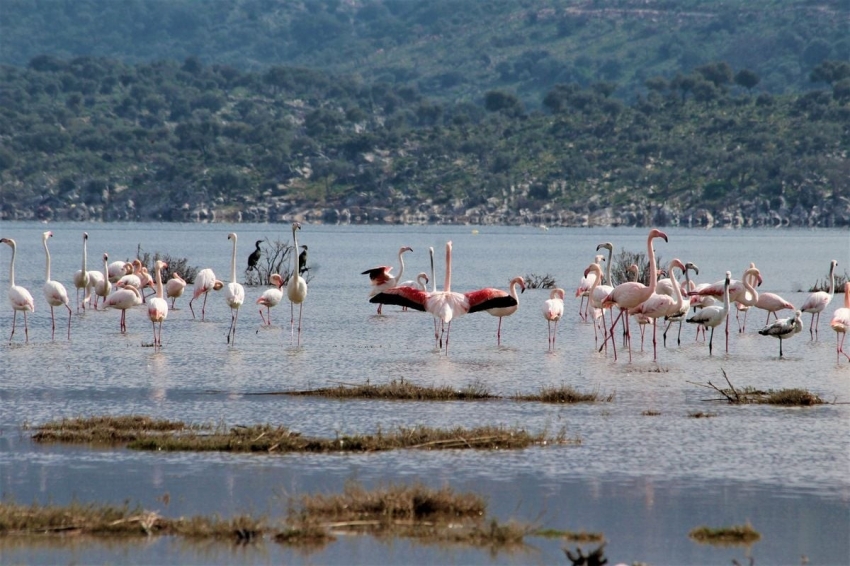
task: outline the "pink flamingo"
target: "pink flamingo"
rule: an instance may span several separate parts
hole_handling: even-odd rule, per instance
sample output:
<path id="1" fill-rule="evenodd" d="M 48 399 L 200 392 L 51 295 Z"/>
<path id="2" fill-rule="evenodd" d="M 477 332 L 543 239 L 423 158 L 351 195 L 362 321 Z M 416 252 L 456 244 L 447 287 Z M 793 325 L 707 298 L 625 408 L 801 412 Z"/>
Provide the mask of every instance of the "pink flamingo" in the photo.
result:
<path id="1" fill-rule="evenodd" d="M 712 356 L 714 329 L 728 318 L 728 314 L 730 306 L 730 301 L 728 289 L 731 281 L 731 272 L 727 271 L 724 282 L 723 305 L 713 305 L 704 307 L 686 320 L 686 322 L 700 325 L 704 327 L 711 327 L 711 334 L 709 340 L 709 351 Z M 728 340 L 727 342 L 727 353 L 728 351 Z"/>
<path id="2" fill-rule="evenodd" d="M 296 346 L 300 348 L 300 339 L 302 326 L 301 322 L 302 318 L 303 304 L 308 292 L 308 286 L 306 281 L 301 275 L 299 269 L 298 260 L 294 252 L 298 250 L 297 236 L 296 232 L 301 229 L 301 224 L 297 222 L 292 223 L 293 244 L 292 263 L 292 273 L 287 284 L 286 291 L 291 307 L 291 341 L 294 330 L 294 304 L 299 304 L 298 337 Z"/>
<path id="3" fill-rule="evenodd" d="M 558 322 L 562 319 L 564 308 L 564 298 L 565 294 L 563 289 L 557 288 L 550 291 L 550 298 L 543 302 L 542 313 L 548 324 L 548 337 L 549 351 L 554 351 Z"/>
<path id="4" fill-rule="evenodd" d="M 810 325 L 810 333 L 811 339 L 816 339 L 818 331 L 819 319 L 820 314 L 831 301 L 834 295 L 835 283 L 834 271 L 838 261 L 832 260 L 830 264 L 829 277 L 830 281 L 829 292 L 821 291 L 814 292 L 809 295 L 803 304 L 800 310 L 812 314 Z"/>
<path id="5" fill-rule="evenodd" d="M 429 276 L 424 272 L 420 272 L 417 276 L 415 280 L 408 280 L 400 283 L 396 286 L 414 287 L 423 290 L 427 290 L 427 285 L 430 280 Z M 407 311 L 409 307 L 404 306 L 401 311 Z"/>
<path id="6" fill-rule="evenodd" d="M 589 305 L 589 296 L 591 287 L 593 287 L 594 280 L 597 275 L 593 272 L 588 272 L 586 269 L 575 292 L 575 297 L 581 297 L 579 308 L 579 313 L 580 319 L 586 321 L 587 319 L 587 312 Z M 604 260 L 604 255 L 596 255 L 593 262 L 598 265 Z"/>
<path id="7" fill-rule="evenodd" d="M 104 274 L 99 271 L 93 270 L 88 271 L 89 283 L 84 297 L 84 301 L 88 301 L 89 305 L 93 307 L 96 311 L 100 296 L 96 291 L 98 284 L 101 283 L 104 278 Z"/>
<path id="8" fill-rule="evenodd" d="M 233 345 L 235 341 L 235 335 L 239 309 L 244 302 L 245 295 L 244 288 L 236 279 L 237 233 L 229 233 L 227 238 L 232 240 L 233 244 L 231 266 L 231 282 L 226 285 L 225 292 L 225 300 L 231 310 L 231 325 L 227 337 L 227 343 Z"/>
<path id="9" fill-rule="evenodd" d="M 17 312 L 21 310 L 24 314 L 25 332 L 25 342 L 28 343 L 28 329 L 27 312 L 34 312 L 34 301 L 32 296 L 26 288 L 15 285 L 14 268 L 16 253 L 16 241 L 10 238 L 1 238 L 0 243 L 4 243 L 10 246 L 12 250 L 12 254 L 9 273 L 10 286 L 8 292 L 8 297 L 14 312 L 12 330 L 10 335 L 9 342 L 11 343 L 15 331 Z"/>
<path id="10" fill-rule="evenodd" d="M 169 308 L 167 302 L 164 298 L 162 278 L 161 270 L 169 266 L 164 262 L 158 259 L 154 265 L 156 282 L 155 289 L 155 297 L 153 297 L 147 302 L 148 308 L 148 314 L 153 326 L 153 338 L 154 348 L 161 348 L 162 344 L 161 339 L 162 323 L 167 317 Z M 157 324 L 160 326 L 157 333 Z"/>
<path id="11" fill-rule="evenodd" d="M 188 283 L 182 278 L 178 272 L 173 272 L 166 284 L 166 297 L 171 299 L 171 309 L 176 310 L 174 306 L 176 299 L 181 297 Z"/>
<path id="12" fill-rule="evenodd" d="M 775 293 L 766 292 L 764 293 L 760 293 L 758 299 L 755 304 L 755 307 L 764 310 L 768 312 L 765 324 L 766 326 L 769 322 L 770 317 L 773 313 L 774 318 L 778 319 L 776 312 L 785 309 L 795 310 L 795 306 Z"/>
<path id="13" fill-rule="evenodd" d="M 205 297 L 202 305 L 202 321 L 205 321 L 205 306 L 208 293 L 213 290 L 218 291 L 224 286 L 223 282 L 216 279 L 212 269 L 206 268 L 200 271 L 195 278 L 193 296 L 189 303 L 190 309 L 194 320 L 195 314 L 192 305 L 193 301 L 197 299 L 202 295 Z"/>
<path id="14" fill-rule="evenodd" d="M 117 283 L 123 276 L 133 272 L 132 264 L 122 261 L 115 261 L 110 264 L 108 268 L 108 279 L 112 284 Z"/>
<path id="15" fill-rule="evenodd" d="M 258 310 L 264 325 L 271 326 L 270 312 L 270 308 L 277 306 L 283 300 L 283 293 L 282 288 L 284 284 L 283 278 L 278 273 L 270 275 L 269 280 L 275 287 L 268 289 L 257 299 L 256 303 L 267 308 L 267 317 L 263 317 L 262 308 Z"/>
<path id="16" fill-rule="evenodd" d="M 686 262 L 684 272 L 686 290 L 683 292 L 680 286 L 680 291 L 683 297 L 683 303 L 677 312 L 665 316 L 665 320 L 668 322 L 663 334 L 663 343 L 666 348 L 666 337 L 667 333 L 674 322 L 679 322 L 679 330 L 677 338 L 677 344 L 681 345 L 681 329 L 682 323 L 690 308 L 690 301 L 684 298 L 686 293 L 693 288 L 694 284 L 689 277 L 689 271 L 693 270 L 698 276 L 699 272 L 698 266 L 691 262 Z"/>
<path id="17" fill-rule="evenodd" d="M 647 249 L 649 261 L 649 287 L 639 282 L 626 282 L 616 286 L 603 302 L 603 307 L 610 307 L 614 305 L 620 307 L 620 312 L 612 323 L 609 335 L 605 339 L 611 338 L 614 353 L 614 357 L 616 362 L 616 346 L 614 345 L 613 332 L 617 322 L 625 314 L 625 325 L 629 351 L 629 358 L 631 362 L 631 355 L 628 310 L 635 307 L 647 299 L 654 293 L 657 283 L 657 270 L 655 253 L 651 241 L 656 238 L 662 238 L 667 243 L 667 234 L 657 229 L 652 229 L 649 233 L 647 240 Z"/>
<path id="18" fill-rule="evenodd" d="M 135 287 L 131 285 L 122 285 L 107 297 L 104 301 L 103 308 L 115 308 L 122 311 L 120 322 L 120 330 L 122 334 L 126 333 L 126 310 L 143 303 L 140 291 Z"/>
<path id="19" fill-rule="evenodd" d="M 594 272 L 595 276 L 589 292 L 589 302 L 592 309 L 592 316 L 594 320 L 595 345 L 598 346 L 598 319 L 602 318 L 601 327 L 603 334 L 606 332 L 604 313 L 602 306 L 602 302 L 614 288 L 612 286 L 599 284 L 602 280 L 603 276 L 601 267 L 597 263 L 592 263 L 586 268 L 585 273 L 590 274 Z"/>
<path id="20" fill-rule="evenodd" d="M 753 267 L 748 267 L 744 272 L 741 280 L 730 280 L 727 290 L 725 281 L 719 281 L 695 291 L 691 291 L 689 295 L 711 296 L 716 297 L 722 296 L 728 291 L 730 302 L 740 302 L 747 305 L 755 304 L 758 299 L 758 293 L 749 280 L 754 281 L 757 285 L 761 285 L 762 281 L 759 269 Z M 729 339 L 729 320 L 727 316 L 725 325 L 726 335 L 726 351 L 729 351 L 728 345 Z"/>
<path id="21" fill-rule="evenodd" d="M 803 326 L 801 318 L 802 312 L 798 309 L 793 317 L 778 319 L 773 323 L 765 327 L 759 331 L 759 335 L 772 336 L 779 339 L 780 354 L 780 358 L 783 358 L 782 345 L 782 341 L 802 331 Z"/>
<path id="22" fill-rule="evenodd" d="M 69 305 L 69 298 L 66 289 L 60 282 L 51 280 L 51 259 L 47 243 L 49 238 L 53 236 L 52 231 L 43 232 L 43 245 L 46 256 L 46 268 L 45 283 L 43 287 L 43 291 L 45 298 L 51 309 L 52 329 L 52 339 L 55 339 L 55 322 L 54 307 L 61 306 L 65 306 L 68 311 L 68 339 L 70 340 L 71 319 L 72 311 Z"/>
<path id="23" fill-rule="evenodd" d="M 400 266 L 398 275 L 394 277 L 389 274 L 394 269 L 390 266 L 381 266 L 365 270 L 360 274 L 368 274 L 370 278 L 372 287 L 369 296 L 371 298 L 386 290 L 397 286 L 404 272 L 404 266 L 403 255 L 404 253 L 413 251 L 411 247 L 400 247 L 398 255 Z M 377 314 L 382 314 L 382 309 L 383 303 L 378 302 Z"/>
<path id="24" fill-rule="evenodd" d="M 490 304 L 495 305 L 483 310 L 490 314 L 499 318 L 497 330 L 497 346 L 500 345 L 500 330 L 503 317 L 513 315 L 518 309 L 518 298 L 516 289 L 517 285 L 521 288 L 522 293 L 525 289 L 524 277 L 515 277 L 509 281 L 509 292 L 494 288 L 485 288 L 465 294 L 470 304 L 470 312 L 477 312 L 473 309 L 475 305 L 484 304 Z M 500 302 L 504 302 L 506 306 L 494 306 Z M 509 301 L 505 299 L 513 299 Z"/>
<path id="25" fill-rule="evenodd" d="M 744 296 L 735 301 L 736 311 L 736 322 L 738 323 L 739 333 L 745 332 L 747 316 L 751 307 L 755 306 L 760 297 L 758 292 L 751 293 L 748 289 L 744 294 Z M 760 282 L 754 273 L 750 272 L 750 274 L 744 276 L 747 277 L 752 288 L 754 283 L 760 286 L 761 280 Z M 740 319 L 740 312 L 745 312 L 743 322 Z M 750 264 L 750 269 L 754 269 L 756 264 L 752 262 Z"/>
<path id="26" fill-rule="evenodd" d="M 97 282 L 95 286 L 95 294 L 99 297 L 105 299 L 110 293 L 112 289 L 112 284 L 109 278 L 108 269 L 109 269 L 108 262 L 108 253 L 103 253 L 104 270 L 103 277 L 99 280 Z M 95 301 L 95 311 L 97 308 L 97 301 Z"/>
<path id="27" fill-rule="evenodd" d="M 838 362 L 842 353 L 850 360 L 850 355 L 843 351 L 843 346 L 846 334 L 850 328 L 850 282 L 846 282 L 844 289 L 844 306 L 835 310 L 830 325 L 836 333 L 837 353 Z M 841 335 L 839 343 L 839 333 Z"/>
<path id="28" fill-rule="evenodd" d="M 86 265 L 87 253 L 87 244 L 88 234 L 84 232 L 83 235 L 83 245 L 82 268 L 74 273 L 73 279 L 74 285 L 77 291 L 77 304 L 76 309 L 78 313 L 80 309 L 80 291 L 83 290 L 85 291 L 89 285 L 89 277 Z M 85 301 L 82 305 L 85 311 Z"/>
<path id="29" fill-rule="evenodd" d="M 441 332 L 438 338 L 439 348 L 443 346 L 442 334 L 445 334 L 445 347 L 447 356 L 448 351 L 451 323 L 453 319 L 458 318 L 468 313 L 478 312 L 496 308 L 505 308 L 516 304 L 516 300 L 510 296 L 503 296 L 491 297 L 486 292 L 476 291 L 464 294 L 451 291 L 451 273 L 452 241 L 446 243 L 446 270 L 444 290 L 428 292 L 412 287 L 396 287 L 388 289 L 372 297 L 369 302 L 406 306 L 416 310 L 428 312 L 441 321 Z"/>
<path id="30" fill-rule="evenodd" d="M 653 346 L 654 360 L 657 360 L 657 319 L 679 313 L 683 305 L 685 304 L 677 281 L 673 275 L 673 269 L 678 267 L 682 272 L 686 271 L 685 265 L 678 259 L 674 259 L 669 262 L 668 271 L 673 287 L 674 297 L 668 296 L 670 295 L 654 293 L 645 301 L 633 309 L 628 310 L 630 315 L 635 314 L 645 316 L 652 320 L 653 330 Z"/>

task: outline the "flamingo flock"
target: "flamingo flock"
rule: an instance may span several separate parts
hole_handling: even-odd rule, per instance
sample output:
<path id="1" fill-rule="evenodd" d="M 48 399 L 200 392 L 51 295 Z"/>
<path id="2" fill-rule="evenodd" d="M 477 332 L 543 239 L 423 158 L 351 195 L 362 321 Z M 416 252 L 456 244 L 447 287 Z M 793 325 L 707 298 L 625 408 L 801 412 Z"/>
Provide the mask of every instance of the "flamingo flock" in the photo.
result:
<path id="1" fill-rule="evenodd" d="M 708 356 L 714 355 L 713 336 L 716 328 L 725 326 L 725 352 L 730 353 L 729 319 L 733 308 L 745 314 L 738 324 L 739 334 L 745 333 L 749 309 L 765 310 L 768 316 L 758 334 L 779 339 L 779 357 L 784 358 L 783 342 L 803 332 L 803 314 L 810 313 L 809 330 L 811 340 L 817 340 L 819 319 L 834 297 L 837 260 L 830 260 L 828 290 L 812 292 L 799 308 L 775 293 L 758 291 L 763 282 L 761 271 L 752 262 L 737 281 L 728 270 L 724 278 L 712 284 L 697 284 L 689 274 L 700 275 L 697 265 L 674 258 L 663 271 L 658 267 L 655 244 L 658 240 L 670 245 L 668 235 L 654 228 L 647 234 L 648 279 L 615 283 L 611 277 L 613 243 L 601 242 L 595 251 L 607 250 L 607 255 L 597 253 L 582 274 L 575 296 L 581 299 L 578 312 L 580 321 L 593 323 L 597 353 L 612 350 L 614 362 L 618 360 L 616 332 L 619 323 L 630 363 L 633 359 L 630 322 L 633 318 L 641 327 L 641 352 L 645 328 L 652 326 L 653 361 L 658 361 L 657 326 L 664 323 L 664 348 L 668 329 L 675 322 L 680 322 L 677 344 L 681 346 L 681 322 L 697 327 L 696 340 L 708 341 Z M 509 280 L 506 288 L 486 287 L 462 293 L 452 289 L 452 241 L 445 245 L 445 276 L 442 289 L 437 289 L 433 247 L 430 251 L 431 273 L 420 272 L 414 280 L 402 281 L 405 254 L 414 252 L 410 245 L 398 248 L 398 274 L 387 264 L 361 271 L 370 278 L 369 302 L 377 305 L 377 316 L 383 317 L 383 305 L 395 305 L 430 314 L 434 322 L 435 348 L 448 355 L 452 323 L 465 315 L 483 311 L 498 319 L 496 326 L 496 347 L 502 347 L 502 321 L 520 310 L 519 294 L 526 290 L 526 280 L 518 275 Z M 119 332 L 127 333 L 126 311 L 145 303 L 152 326 L 154 350 L 163 348 L 162 326 L 188 284 L 177 272 L 163 282 L 164 261 L 156 261 L 151 273 L 138 261 L 109 263 L 109 255 L 102 254 L 102 269 L 88 271 L 87 258 L 88 233 L 83 233 L 82 263 L 71 279 L 77 292 L 77 312 L 89 307 L 120 310 Z M 263 326 L 271 326 L 271 310 L 287 298 L 290 303 L 290 341 L 300 348 L 302 336 L 302 314 L 308 291 L 301 260 L 293 251 L 291 272 L 286 280 L 277 273 L 270 276 L 271 285 L 256 301 Z M 196 276 L 189 306 L 193 318 L 206 322 L 206 302 L 210 292 L 225 289 L 224 298 L 232 314 L 225 342 L 234 346 L 239 312 L 246 299 L 244 287 L 236 280 L 237 235 L 231 231 L 230 276 L 228 283 L 218 280 L 211 268 L 201 269 Z M 73 312 L 66 287 L 52 277 L 49 241 L 54 235 L 49 231 L 42 233 L 45 262 L 44 298 L 51 311 L 51 338 L 55 340 L 56 306 L 68 310 L 67 337 L 70 341 Z M 8 295 L 14 314 L 8 342 L 12 343 L 17 327 L 17 313 L 23 312 L 25 343 L 29 341 L 28 315 L 35 312 L 35 302 L 29 291 L 15 282 L 16 241 L 4 237 L 0 241 L 11 248 Z M 548 351 L 555 352 L 558 327 L 564 317 L 565 289 L 554 288 L 540 306 L 548 327 Z M 829 324 L 836 333 L 836 360 L 850 357 L 843 347 L 850 323 L 850 282 L 844 286 L 844 306 L 835 310 Z M 307 247 L 298 245 L 299 222 L 291 224 L 294 251 Z M 778 319 L 777 312 L 790 309 L 792 316 Z M 203 302 L 197 315 L 193 304 L 203 296 Z M 144 294 L 147 287 L 154 288 L 150 295 Z M 295 305 L 299 310 L 296 326 Z"/>

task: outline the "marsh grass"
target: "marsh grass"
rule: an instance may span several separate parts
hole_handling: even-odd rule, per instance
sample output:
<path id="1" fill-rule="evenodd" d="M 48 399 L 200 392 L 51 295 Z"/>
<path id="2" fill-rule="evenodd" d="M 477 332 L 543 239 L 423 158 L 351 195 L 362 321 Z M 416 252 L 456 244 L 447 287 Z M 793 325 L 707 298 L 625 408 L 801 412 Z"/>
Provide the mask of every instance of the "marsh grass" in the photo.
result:
<path id="1" fill-rule="evenodd" d="M 564 531 L 553 529 L 538 529 L 529 534 L 535 536 L 545 538 L 563 539 L 575 542 L 600 542 L 604 540 L 605 536 L 601 533 L 582 531 Z"/>
<path id="2" fill-rule="evenodd" d="M 717 416 L 717 414 L 715 413 L 710 413 L 699 411 L 697 412 L 689 413 L 688 415 L 689 417 L 698 419 L 701 418 L 712 418 Z"/>
<path id="3" fill-rule="evenodd" d="M 372 384 L 368 382 L 361 385 L 341 385 L 334 387 L 300 391 L 286 392 L 285 395 L 304 396 L 315 396 L 340 399 L 360 398 L 365 399 L 402 400 L 415 400 L 419 401 L 432 400 L 442 401 L 453 400 L 480 400 L 497 399 L 498 397 L 490 393 L 486 386 L 478 381 L 459 390 L 450 386 L 428 387 L 406 382 L 402 379 L 383 384 Z"/>
<path id="4" fill-rule="evenodd" d="M 611 402 L 614 398 L 614 394 L 604 395 L 595 390 L 588 393 L 583 393 L 568 385 L 562 385 L 558 387 L 552 386 L 545 386 L 536 394 L 524 395 L 516 394 L 513 399 L 520 401 L 536 401 L 548 403 L 560 403 L 564 404 L 575 403 Z"/>
<path id="5" fill-rule="evenodd" d="M 726 372 L 722 370 L 723 375 L 729 387 L 725 388 L 716 387 L 710 380 L 707 385 L 693 383 L 698 386 L 711 388 L 719 393 L 731 404 L 764 404 L 786 406 L 812 406 L 826 403 L 821 397 L 802 388 L 788 388 L 777 390 L 761 390 L 751 387 L 736 388 L 729 379 Z"/>
<path id="6" fill-rule="evenodd" d="M 660 416 L 662 412 L 655 410 L 646 410 L 641 413 L 644 416 Z"/>
<path id="7" fill-rule="evenodd" d="M 552 437 L 545 432 L 531 433 L 523 428 L 495 426 L 443 429 L 420 426 L 414 427 L 402 427 L 386 432 L 379 429 L 375 434 L 349 435 L 338 435 L 334 438 L 306 437 L 283 426 L 263 425 L 225 427 L 189 427 L 178 421 L 156 421 L 147 417 L 133 416 L 129 417 L 95 417 L 50 423 L 36 427 L 33 440 L 44 442 L 126 444 L 129 449 L 163 451 L 212 451 L 250 453 L 314 453 L 373 452 L 400 449 L 483 449 L 488 450 L 525 448 L 536 445 L 581 443 L 579 439 L 567 439 L 564 430 Z"/>
<path id="8" fill-rule="evenodd" d="M 690 538 L 700 543 L 707 544 L 732 545 L 741 544 L 749 544 L 754 542 L 760 540 L 761 536 L 749 523 L 742 525 L 736 525 L 728 527 L 713 528 L 702 526 L 691 530 L 689 534 Z"/>
<path id="9" fill-rule="evenodd" d="M 536 529 L 532 526 L 511 521 L 503 523 L 487 516 L 486 502 L 482 497 L 469 493 L 457 493 L 448 487 L 436 489 L 419 484 L 387 486 L 369 490 L 356 483 L 349 483 L 339 495 L 304 495 L 290 498 L 286 517 L 277 524 L 270 524 L 266 518 L 240 515 L 227 519 L 212 517 L 168 518 L 141 508 L 75 503 L 65 506 L 19 505 L 7 502 L 0 503 L 0 537 L 83 535 L 110 538 L 169 535 L 198 540 L 226 540 L 243 544 L 269 539 L 278 543 L 306 548 L 319 547 L 335 539 L 335 534 L 368 534 L 382 538 L 407 537 L 426 543 L 449 543 L 491 547 L 498 549 L 523 545 L 526 535 L 555 536 L 572 540 L 602 540 L 601 534 Z"/>

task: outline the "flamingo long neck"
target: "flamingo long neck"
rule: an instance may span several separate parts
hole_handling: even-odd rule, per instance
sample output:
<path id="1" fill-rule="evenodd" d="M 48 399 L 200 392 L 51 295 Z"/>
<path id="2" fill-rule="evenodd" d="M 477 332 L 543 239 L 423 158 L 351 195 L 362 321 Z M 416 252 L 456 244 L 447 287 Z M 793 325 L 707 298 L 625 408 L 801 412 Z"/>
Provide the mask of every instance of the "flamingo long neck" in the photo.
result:
<path id="1" fill-rule="evenodd" d="M 683 305 L 683 298 L 677 277 L 676 279 L 673 272 L 674 266 L 678 267 L 679 266 L 672 260 L 667 270 L 669 271 L 671 283 L 673 287 L 676 310 L 680 309 Z M 683 269 L 687 280 L 687 269 Z"/>
<path id="2" fill-rule="evenodd" d="M 649 281 L 648 290 L 650 295 L 655 292 L 657 283 L 657 273 L 656 258 L 653 245 L 652 244 L 652 237 L 648 237 L 647 243 L 649 262 Z"/>
<path id="3" fill-rule="evenodd" d="M 729 288 L 729 278 L 727 277 L 724 283 L 724 287 L 723 306 L 724 312 L 728 313 L 730 307 Z"/>
<path id="4" fill-rule="evenodd" d="M 435 271 L 434 252 L 433 246 L 429 248 L 431 268 L 431 276 L 432 292 L 436 293 L 437 291 Z"/>
<path id="5" fill-rule="evenodd" d="M 15 286 L 15 271 L 14 271 L 16 252 L 16 245 L 13 241 L 11 244 L 12 251 L 12 255 L 10 263 L 10 269 L 9 274 L 10 282 L 10 286 L 13 287 Z"/>
<path id="6" fill-rule="evenodd" d="M 844 297 L 844 308 L 850 309 L 850 282 L 846 282 L 845 284 Z"/>
<path id="7" fill-rule="evenodd" d="M 612 260 L 613 246 L 609 250 L 608 259 L 606 267 L 605 278 L 605 283 L 611 286 L 611 264 Z"/>
<path id="8" fill-rule="evenodd" d="M 82 265 L 81 270 L 84 274 L 87 269 L 87 234 L 84 234 L 83 241 L 83 246 Z"/>
<path id="9" fill-rule="evenodd" d="M 745 273 L 745 275 L 742 281 L 746 291 L 744 299 L 741 303 L 747 306 L 753 306 L 758 301 L 759 295 L 753 284 L 757 277 L 755 268 L 750 268 Z"/>
<path id="10" fill-rule="evenodd" d="M 51 259 L 47 243 L 48 237 L 43 237 L 43 246 L 45 251 L 46 257 L 46 273 L 45 277 L 48 282 L 51 280 Z"/>
<path id="11" fill-rule="evenodd" d="M 400 249 L 398 257 L 399 257 L 400 268 L 397 277 L 396 275 L 396 280 L 397 282 L 402 280 L 402 276 L 404 271 L 405 265 L 404 266 L 403 255 L 405 250 L 403 249 L 404 248 Z"/>
<path id="12" fill-rule="evenodd" d="M 104 261 L 104 280 L 105 284 L 109 284 L 108 262 L 108 256 L 104 256 L 103 263 Z"/>
<path id="13" fill-rule="evenodd" d="M 830 268 L 830 282 L 829 295 L 831 300 L 834 295 L 835 288 L 835 284 L 834 271 L 836 263 L 833 261 Z"/>
<path id="14" fill-rule="evenodd" d="M 516 289 L 519 279 L 515 278 L 510 281 L 509 292 L 509 294 L 513 299 L 518 300 L 518 297 Z M 594 284 L 595 286 L 595 281 Z"/>
<path id="15" fill-rule="evenodd" d="M 300 278 L 299 270 L 297 263 L 297 252 L 298 248 L 297 237 L 296 233 L 297 229 L 294 225 L 292 230 L 293 236 L 293 258 L 292 279 L 297 282 Z"/>
<path id="16" fill-rule="evenodd" d="M 235 233 L 233 235 L 233 245 L 231 265 L 231 282 L 236 283 L 236 257 L 237 237 Z"/>
<path id="17" fill-rule="evenodd" d="M 421 289 L 427 291 L 427 275 L 423 273 L 420 273 L 417 277 L 417 281 Z"/>
<path id="18" fill-rule="evenodd" d="M 447 293 L 451 291 L 451 259 L 452 245 L 449 241 L 446 246 L 446 271 L 445 276 L 444 291 Z"/>
<path id="19" fill-rule="evenodd" d="M 596 275 L 589 291 L 589 295 L 592 296 L 594 292 L 600 281 L 602 275 L 601 268 L 597 269 L 593 268 L 590 270 Z"/>
<path id="20" fill-rule="evenodd" d="M 157 264 L 156 269 L 156 297 L 162 299 L 163 297 L 163 289 L 162 278 L 161 274 L 162 266 Z M 234 281 L 235 279 L 235 272 L 234 274 Z"/>

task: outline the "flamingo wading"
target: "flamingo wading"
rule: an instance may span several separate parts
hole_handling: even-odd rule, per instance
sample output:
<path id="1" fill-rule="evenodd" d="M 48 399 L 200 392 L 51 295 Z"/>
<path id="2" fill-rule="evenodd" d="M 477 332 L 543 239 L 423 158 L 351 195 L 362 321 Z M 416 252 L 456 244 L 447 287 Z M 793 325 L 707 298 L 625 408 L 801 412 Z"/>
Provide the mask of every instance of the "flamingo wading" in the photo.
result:
<path id="1" fill-rule="evenodd" d="M 361 275 L 368 274 L 371 282 L 372 288 L 369 294 L 370 299 L 382 292 L 388 289 L 399 286 L 399 282 L 404 272 L 404 265 L 403 254 L 407 252 L 413 252 L 412 248 L 407 246 L 399 248 L 398 257 L 400 266 L 398 276 L 391 276 L 392 266 L 380 266 L 368 269 L 362 272 Z M 377 314 L 382 314 L 382 309 L 383 303 L 378 302 Z"/>
<path id="2" fill-rule="evenodd" d="M 0 243 L 4 243 L 10 246 L 12 250 L 12 255 L 10 264 L 9 275 L 10 286 L 8 292 L 8 297 L 13 309 L 13 321 L 12 330 L 9 339 L 10 345 L 14 335 L 16 326 L 17 312 L 21 310 L 24 314 L 25 334 L 25 342 L 28 343 L 28 329 L 27 312 L 34 312 L 34 301 L 32 296 L 26 288 L 15 284 L 15 263 L 17 246 L 15 240 L 8 238 L 1 238 Z"/>
<path id="3" fill-rule="evenodd" d="M 236 269 L 237 235 L 234 233 L 229 233 L 227 238 L 232 240 L 233 244 L 231 264 L 231 281 L 226 285 L 225 294 L 225 300 L 231 310 L 231 323 L 227 337 L 227 343 L 233 345 L 235 341 L 235 335 L 239 309 L 244 302 L 245 294 L 243 286 L 236 281 Z"/>
<path id="4" fill-rule="evenodd" d="M 45 283 L 43 287 L 43 292 L 51 311 L 52 327 L 52 339 L 55 339 L 55 320 L 54 307 L 63 306 L 68 310 L 68 319 L 67 332 L 68 340 L 70 340 L 71 322 L 72 311 L 69 305 L 69 298 L 65 287 L 60 282 L 51 280 L 51 259 L 48 247 L 48 239 L 54 236 L 52 231 L 45 231 L 42 238 L 46 257 L 46 268 Z"/>
<path id="5" fill-rule="evenodd" d="M 292 226 L 293 242 L 292 261 L 293 265 L 291 274 L 286 288 L 291 307 L 291 341 L 292 339 L 294 330 L 294 303 L 299 305 L 298 331 L 297 346 L 300 347 L 300 341 L 302 326 L 302 319 L 303 303 L 306 298 L 308 290 L 307 281 L 299 274 L 296 252 L 298 248 L 297 237 L 297 230 L 301 230 L 301 224 L 293 221 Z"/>

